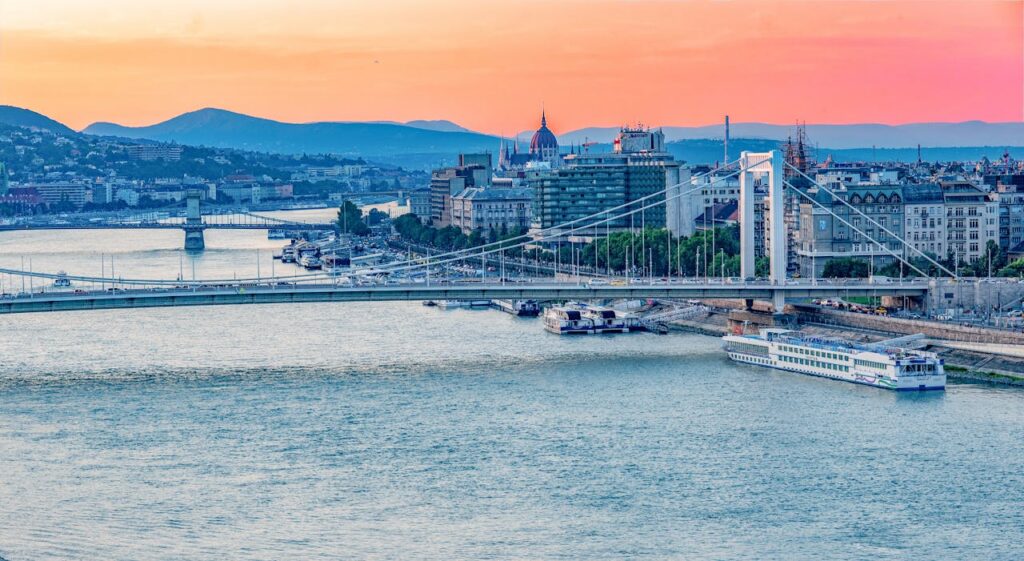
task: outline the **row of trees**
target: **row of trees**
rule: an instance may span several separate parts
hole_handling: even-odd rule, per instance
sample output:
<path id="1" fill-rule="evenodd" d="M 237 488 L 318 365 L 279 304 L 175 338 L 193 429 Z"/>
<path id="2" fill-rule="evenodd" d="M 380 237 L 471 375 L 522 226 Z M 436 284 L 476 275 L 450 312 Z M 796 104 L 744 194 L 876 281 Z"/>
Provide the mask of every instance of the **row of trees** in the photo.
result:
<path id="1" fill-rule="evenodd" d="M 446 251 L 454 251 L 476 247 L 489 243 L 509 240 L 523 236 L 527 231 L 522 228 L 516 228 L 510 229 L 502 228 L 496 232 L 486 232 L 480 229 L 475 230 L 468 234 L 463 233 L 460 229 L 450 226 L 442 228 L 434 228 L 423 224 L 418 216 L 414 214 L 406 214 L 396 218 L 392 223 L 396 231 L 405 239 L 411 242 L 429 246 Z M 514 257 L 521 256 L 521 248 L 509 249 L 509 255 Z"/>
<path id="2" fill-rule="evenodd" d="M 959 262 L 952 252 L 944 258 L 931 254 L 927 254 L 931 259 L 919 256 L 908 259 L 910 265 L 899 260 L 875 267 L 874 274 L 896 278 L 906 276 L 920 276 L 919 270 L 929 276 L 947 276 L 946 270 L 955 272 L 961 276 L 972 277 L 985 277 L 990 275 L 1004 277 L 1017 277 L 1024 276 L 1024 258 L 1010 263 L 1006 250 L 993 241 L 988 241 L 985 253 L 975 260 L 969 262 L 961 258 Z M 828 260 L 825 264 L 822 276 L 826 278 L 867 278 L 871 273 L 870 261 L 860 258 L 836 258 Z"/>
<path id="3" fill-rule="evenodd" d="M 480 230 L 466 234 L 454 227 L 436 228 L 424 225 L 416 215 L 407 214 L 392 221 L 396 230 L 405 240 L 447 251 L 456 251 L 509 240 L 506 256 L 560 264 L 563 268 L 577 265 L 596 272 L 610 271 L 616 274 L 638 274 L 692 276 L 731 277 L 740 276 L 739 229 L 736 225 L 698 232 L 688 237 L 671 236 L 665 228 L 647 228 L 642 230 L 617 232 L 585 244 L 559 243 L 551 250 L 531 250 L 526 252 L 520 247 L 514 247 L 525 233 L 524 229 L 503 230 L 489 234 Z M 1024 258 L 1010 262 L 1005 249 L 990 240 L 985 252 L 979 259 L 969 262 L 962 259 L 958 262 L 952 254 L 942 258 L 929 255 L 937 264 L 924 257 L 914 257 L 907 261 L 928 276 L 945 276 L 942 266 L 963 276 L 987 277 L 990 270 L 995 277 L 1024 277 Z M 834 258 L 826 261 L 822 276 L 826 278 L 866 278 L 872 274 L 870 261 L 860 258 Z M 920 276 L 913 268 L 898 261 L 875 267 L 874 274 L 891 277 Z M 756 276 L 763 277 L 768 275 L 769 264 L 766 256 L 756 262 Z"/>
<path id="4" fill-rule="evenodd" d="M 739 227 L 734 226 L 699 232 L 689 237 L 671 236 L 666 228 L 648 228 L 636 231 L 617 232 L 585 244 L 559 243 L 551 250 L 534 249 L 526 251 L 517 246 L 526 230 L 518 228 L 488 233 L 479 230 L 466 234 L 454 227 L 436 228 L 424 225 L 415 215 L 407 214 L 392 221 L 396 231 L 406 240 L 446 251 L 454 251 L 476 247 L 489 243 L 509 241 L 506 256 L 550 263 L 559 263 L 563 268 L 578 264 L 586 269 L 599 272 L 608 271 L 619 274 L 649 274 L 657 276 L 740 276 L 739 245 Z M 757 261 L 757 276 L 767 276 L 768 261 L 762 258 Z"/>
<path id="5" fill-rule="evenodd" d="M 622 231 L 597 239 L 579 248 L 563 244 L 559 249 L 562 263 L 572 263 L 573 251 L 580 251 L 575 260 L 585 266 L 597 271 L 610 271 L 617 273 L 690 276 L 733 277 L 740 275 L 740 246 L 738 225 L 701 231 L 687 237 L 672 236 L 666 228 L 648 228 L 638 231 Z M 768 264 L 766 259 L 759 259 L 756 266 L 758 277 L 767 275 Z"/>

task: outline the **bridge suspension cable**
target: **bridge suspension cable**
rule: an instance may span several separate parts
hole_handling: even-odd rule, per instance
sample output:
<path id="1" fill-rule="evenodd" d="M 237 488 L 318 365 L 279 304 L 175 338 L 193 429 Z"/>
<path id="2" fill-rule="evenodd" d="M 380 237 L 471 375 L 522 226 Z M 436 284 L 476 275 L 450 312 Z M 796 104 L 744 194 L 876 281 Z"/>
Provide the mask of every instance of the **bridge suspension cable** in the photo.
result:
<path id="1" fill-rule="evenodd" d="M 918 249 L 896 234 L 836 194 L 830 189 L 822 185 L 798 168 L 786 162 L 784 165 L 809 181 L 814 185 L 828 194 L 834 199 L 866 219 L 870 223 L 902 243 L 906 249 L 907 248 L 915 252 L 943 271 L 950 275 L 953 278 L 960 278 L 957 274 L 941 264 L 929 256 L 924 252 Z M 909 265 L 909 261 L 901 258 L 901 260 Z M 790 185 L 789 186 L 799 192 L 800 190 Z M 830 214 L 836 215 L 829 210 Z M 926 277 L 930 276 L 922 273 Z M 914 268 L 919 272 L 921 270 Z"/>
<path id="2" fill-rule="evenodd" d="M 456 262 L 469 258 L 475 258 L 524 247 L 531 244 L 556 238 L 592 228 L 666 204 L 670 201 L 731 178 L 742 172 L 742 167 L 728 174 L 712 178 L 707 184 L 691 185 L 689 189 L 616 215 L 609 216 L 597 221 L 581 225 L 577 224 L 623 209 L 665 194 L 671 189 L 686 185 L 696 179 L 706 178 L 712 171 L 692 177 L 688 182 L 680 182 L 632 201 L 554 226 L 539 230 L 540 235 L 526 234 L 476 247 L 392 263 L 381 267 L 366 267 L 348 272 L 353 276 L 374 272 L 387 273 L 412 270 Z M 0 268 L 0 272 L 12 275 L 54 279 L 61 277 L 77 281 L 116 284 L 149 285 L 186 285 L 291 281 L 296 282 L 308 282 L 332 278 L 331 273 L 319 273 L 266 277 L 255 277 L 224 279 L 199 279 L 187 280 L 114 278 L 55 274 Z M 738 159 L 723 166 L 727 169 L 739 163 Z M 771 160 L 765 159 L 747 166 L 756 166 Z M 512 245 L 506 245 L 513 240 L 525 240 Z"/>
<path id="3" fill-rule="evenodd" d="M 488 243 L 477 247 L 443 253 L 425 258 L 410 259 L 389 264 L 388 267 L 398 267 L 412 263 L 422 263 L 423 259 L 428 259 L 431 265 L 448 263 L 466 258 L 488 255 L 510 249 L 514 249 L 542 241 L 548 241 L 552 239 L 584 230 L 644 211 L 698 190 L 736 176 L 743 171 L 738 168 L 735 172 L 712 179 L 708 184 L 693 186 L 689 190 L 624 213 L 580 226 L 575 225 L 666 194 L 669 190 L 687 185 L 695 179 L 701 179 L 711 175 L 712 171 L 692 177 L 689 181 L 670 185 L 660 190 L 614 207 L 606 209 L 557 225 L 541 229 L 532 234 L 525 234 L 504 240 Z M 740 162 L 740 158 L 723 166 L 727 169 Z M 770 161 L 769 158 L 750 165 L 752 167 Z M 525 240 L 513 245 L 505 245 L 516 240 Z M 567 232 L 563 230 L 568 226 L 575 226 Z"/>
<path id="4" fill-rule="evenodd" d="M 604 211 L 554 227 L 548 229 L 560 228 L 556 231 L 509 246 L 494 248 L 485 250 L 483 246 L 463 251 L 470 252 L 462 256 L 462 251 L 414 260 L 408 260 L 404 262 L 398 262 L 374 269 L 389 272 L 406 271 L 429 265 L 440 265 L 459 261 L 467 257 L 471 258 L 480 257 L 526 246 L 539 241 L 544 241 L 586 230 L 657 207 L 668 202 L 739 174 L 743 170 L 738 170 L 727 175 L 716 178 L 706 185 L 697 185 L 661 200 L 653 202 L 617 215 L 610 216 L 594 222 L 572 227 L 567 231 L 563 230 L 566 225 L 605 214 L 609 211 Z M 648 199 L 659 194 L 656 193 L 609 210 L 621 209 L 643 199 Z M 664 191 L 684 184 L 680 183 L 672 186 Z M 430 263 L 423 264 L 425 258 Z M 406 266 L 409 262 L 414 264 Z M 499 244 L 505 242 L 495 242 Z"/>
<path id="5" fill-rule="evenodd" d="M 824 206 L 822 203 L 794 186 L 789 181 L 784 181 L 784 185 L 790 188 L 800 195 L 827 212 L 833 217 L 863 236 L 896 258 L 905 263 L 915 271 L 925 277 L 930 277 L 926 273 L 899 255 L 897 253 L 867 234 L 862 230 Z"/>

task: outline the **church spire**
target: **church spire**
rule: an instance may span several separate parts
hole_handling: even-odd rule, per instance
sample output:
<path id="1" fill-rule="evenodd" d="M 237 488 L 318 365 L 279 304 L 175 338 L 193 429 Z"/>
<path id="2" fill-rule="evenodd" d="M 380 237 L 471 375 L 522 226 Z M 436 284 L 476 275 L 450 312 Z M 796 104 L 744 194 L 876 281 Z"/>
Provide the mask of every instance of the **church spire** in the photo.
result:
<path id="1" fill-rule="evenodd" d="M 542 108 L 542 112 L 541 127 L 546 127 L 546 113 L 543 107 Z"/>

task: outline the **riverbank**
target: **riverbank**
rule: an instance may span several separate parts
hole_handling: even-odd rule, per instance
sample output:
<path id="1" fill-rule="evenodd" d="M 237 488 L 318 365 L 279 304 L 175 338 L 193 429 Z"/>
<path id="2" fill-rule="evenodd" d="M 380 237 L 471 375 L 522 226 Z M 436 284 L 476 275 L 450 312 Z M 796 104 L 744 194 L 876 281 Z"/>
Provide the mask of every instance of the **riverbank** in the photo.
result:
<path id="1" fill-rule="evenodd" d="M 1024 357 L 1019 358 L 1013 353 L 1002 354 L 978 349 L 965 349 L 957 342 L 931 338 L 926 340 L 925 350 L 937 353 L 945 361 L 947 377 L 951 380 L 977 382 L 1024 387 Z M 868 343 L 892 338 L 900 332 L 875 330 L 870 328 L 808 322 L 801 322 L 800 330 L 806 333 Z M 668 324 L 671 330 L 719 337 L 728 333 L 727 310 L 722 307 L 711 311 L 706 318 L 695 320 L 677 320 Z"/>

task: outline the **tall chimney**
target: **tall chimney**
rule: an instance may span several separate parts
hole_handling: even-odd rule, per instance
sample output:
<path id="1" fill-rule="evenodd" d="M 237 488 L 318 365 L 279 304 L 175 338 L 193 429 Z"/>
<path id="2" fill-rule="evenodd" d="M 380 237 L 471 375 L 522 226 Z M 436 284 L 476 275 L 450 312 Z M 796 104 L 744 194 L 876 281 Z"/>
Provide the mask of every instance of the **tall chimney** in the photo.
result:
<path id="1" fill-rule="evenodd" d="M 730 131 L 729 133 L 729 117 L 727 114 L 725 117 L 725 124 L 724 147 L 724 156 L 723 165 L 727 165 L 729 162 L 729 147 L 728 149 Z"/>

